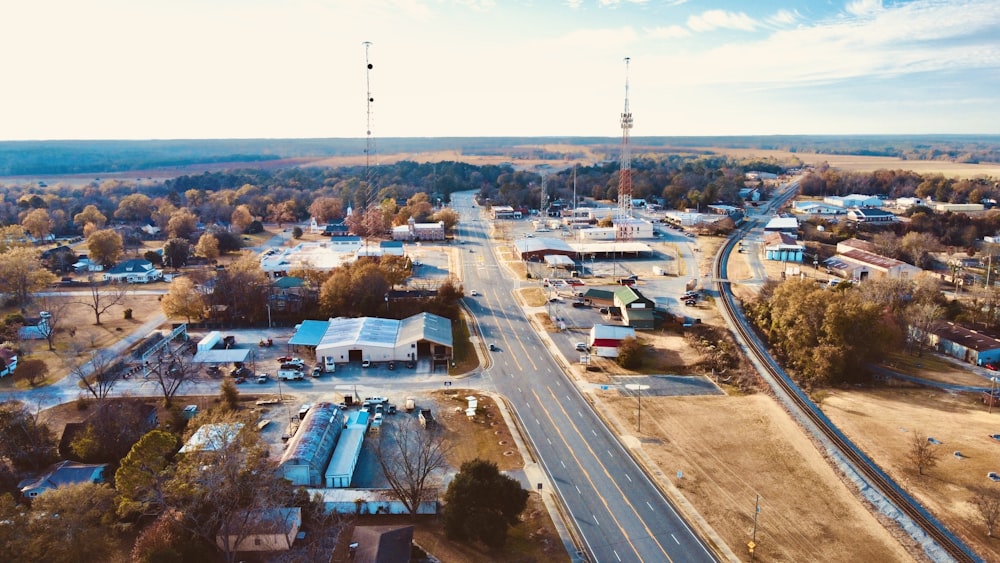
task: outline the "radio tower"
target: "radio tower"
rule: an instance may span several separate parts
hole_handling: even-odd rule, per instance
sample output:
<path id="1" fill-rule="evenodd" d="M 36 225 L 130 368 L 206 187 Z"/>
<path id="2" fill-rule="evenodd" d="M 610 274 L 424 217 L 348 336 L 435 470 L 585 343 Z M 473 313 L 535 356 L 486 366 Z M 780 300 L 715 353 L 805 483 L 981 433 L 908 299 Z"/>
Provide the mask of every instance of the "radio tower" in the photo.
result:
<path id="1" fill-rule="evenodd" d="M 373 134 L 373 115 L 372 105 L 374 101 L 371 88 L 371 76 L 373 65 L 369 60 L 369 48 L 373 43 L 369 41 L 364 41 L 366 70 L 366 107 L 367 114 L 366 145 L 365 154 L 366 158 L 365 171 L 365 179 L 366 183 L 364 195 L 363 207 L 365 211 L 370 205 L 374 196 L 374 177 L 373 162 L 376 150 Z"/>
<path id="2" fill-rule="evenodd" d="M 621 116 L 622 137 L 618 194 L 618 205 L 616 227 L 616 240 L 628 240 L 632 238 L 634 226 L 632 212 L 632 185 L 631 168 L 630 131 L 633 125 L 633 118 L 629 106 L 629 88 L 628 71 L 630 58 L 625 56 L 624 60 L 626 67 L 625 96 L 624 110 Z"/>

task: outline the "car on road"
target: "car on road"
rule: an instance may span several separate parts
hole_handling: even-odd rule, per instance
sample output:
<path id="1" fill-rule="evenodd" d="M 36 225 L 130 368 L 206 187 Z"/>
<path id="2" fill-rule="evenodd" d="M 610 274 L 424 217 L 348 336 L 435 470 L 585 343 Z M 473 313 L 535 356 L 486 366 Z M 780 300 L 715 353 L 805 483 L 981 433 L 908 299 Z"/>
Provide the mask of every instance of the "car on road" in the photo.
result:
<path id="1" fill-rule="evenodd" d="M 585 303 L 581 301 L 576 301 L 572 303 L 572 307 L 577 308 L 585 308 L 587 307 L 586 303 Z"/>
<path id="2" fill-rule="evenodd" d="M 575 349 L 578 351 L 589 351 L 589 349 L 586 343 L 582 342 L 579 342 L 575 343 Z"/>
<path id="3" fill-rule="evenodd" d="M 471 290 L 469 295 L 474 297 L 479 295 L 479 293 L 475 290 Z"/>
<path id="4" fill-rule="evenodd" d="M 489 351 L 497 351 L 497 348 L 495 344 L 494 343 L 490 343 L 489 346 Z"/>

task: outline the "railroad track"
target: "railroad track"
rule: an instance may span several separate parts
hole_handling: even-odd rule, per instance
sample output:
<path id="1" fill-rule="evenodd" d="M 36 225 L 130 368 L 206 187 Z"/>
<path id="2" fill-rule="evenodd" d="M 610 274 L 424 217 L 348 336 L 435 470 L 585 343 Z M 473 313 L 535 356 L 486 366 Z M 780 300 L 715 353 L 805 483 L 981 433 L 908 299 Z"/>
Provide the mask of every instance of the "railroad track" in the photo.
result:
<path id="1" fill-rule="evenodd" d="M 798 410 L 809 419 L 872 486 L 924 531 L 947 555 L 960 562 L 978 562 L 983 560 L 946 528 L 845 436 L 798 387 L 776 363 L 758 337 L 746 324 L 742 315 L 738 312 L 731 289 L 730 282 L 726 281 L 726 264 L 733 247 L 742 235 L 738 235 L 730 238 L 720 251 L 715 260 L 714 271 L 721 300 L 725 310 L 745 343 L 748 350 L 769 373 L 771 377 L 790 399 Z"/>

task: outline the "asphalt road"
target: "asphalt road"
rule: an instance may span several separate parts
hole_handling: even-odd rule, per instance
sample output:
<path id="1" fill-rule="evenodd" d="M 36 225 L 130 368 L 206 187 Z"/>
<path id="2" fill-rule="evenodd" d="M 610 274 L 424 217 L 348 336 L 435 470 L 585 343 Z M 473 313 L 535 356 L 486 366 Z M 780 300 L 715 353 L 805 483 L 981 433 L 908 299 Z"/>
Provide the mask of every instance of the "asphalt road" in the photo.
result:
<path id="1" fill-rule="evenodd" d="M 558 493 L 591 561 L 712 561 L 716 560 L 623 448 L 575 386 L 560 369 L 543 340 L 535 332 L 512 294 L 520 282 L 511 280 L 497 262 L 487 235 L 487 221 L 480 218 L 469 194 L 454 194 L 453 205 L 462 215 L 460 237 L 464 242 L 464 285 L 467 291 L 475 288 L 481 295 L 467 299 L 485 343 L 496 345 L 485 375 L 498 393 L 506 396 L 552 485 Z"/>

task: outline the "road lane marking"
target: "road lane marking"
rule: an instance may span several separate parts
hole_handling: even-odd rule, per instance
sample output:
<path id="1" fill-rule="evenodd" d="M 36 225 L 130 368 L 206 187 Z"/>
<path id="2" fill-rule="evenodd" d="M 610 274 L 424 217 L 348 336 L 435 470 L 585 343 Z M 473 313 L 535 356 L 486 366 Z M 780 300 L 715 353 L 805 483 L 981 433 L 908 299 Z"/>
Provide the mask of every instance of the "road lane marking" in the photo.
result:
<path id="1" fill-rule="evenodd" d="M 557 435 L 567 447 L 569 454 L 576 463 L 584 477 L 595 491 L 600 491 L 599 487 L 595 484 L 593 479 L 588 472 L 583 466 L 580 459 L 569 445 L 560 427 L 554 423 L 554 421 L 547 410 L 542 412 L 552 423 L 552 427 Z M 608 504 L 607 500 L 602 496 L 598 494 L 597 498 L 604 507 L 612 520 L 624 539 L 629 545 L 634 553 L 638 554 L 638 550 L 629 534 L 615 515 Z M 611 480 L 613 485 L 614 482 L 607 470 L 600 461 L 593 450 L 588 447 L 587 448 L 603 470 L 604 475 Z M 622 496 L 625 503 L 629 506 L 633 508 L 633 513 L 637 515 L 635 509 L 624 495 L 621 489 L 615 483 L 615 487 Z M 674 562 L 660 545 L 660 547 L 666 561 Z M 653 535 L 643 521 L 643 527 L 647 532 L 647 536 Z M 541 399 L 538 394 L 532 391 L 536 399 L 541 403 Z M 560 462 L 565 467 L 564 461 L 560 458 Z M 654 538 L 653 539 L 659 546 L 659 542 Z M 564 415 L 568 414 L 563 410 Z M 572 429 L 576 430 L 575 425 Z"/>
<path id="2" fill-rule="evenodd" d="M 614 456 L 610 450 L 607 450 L 608 455 L 613 458 Z"/>
<path id="3" fill-rule="evenodd" d="M 616 550 L 613 550 L 613 552 L 618 561 L 621 562 L 622 560 L 620 556 L 618 554 Z"/>
<path id="4" fill-rule="evenodd" d="M 624 474 L 628 481 L 631 482 L 632 482 L 632 481 L 629 475 L 628 474 Z"/>
<path id="5" fill-rule="evenodd" d="M 652 506 L 647 500 L 646 502 L 647 506 L 651 509 L 650 510 L 655 512 L 655 510 Z"/>
<path id="6" fill-rule="evenodd" d="M 583 493 L 579 487 L 575 485 L 576 491 L 577 489 L 578 494 L 582 496 Z"/>
<path id="7" fill-rule="evenodd" d="M 596 516 L 597 515 L 592 514 L 592 517 L 595 522 L 599 527 L 600 525 L 600 523 Z"/>
<path id="8" fill-rule="evenodd" d="M 622 501 L 631 509 L 633 514 L 640 522 L 646 533 L 643 537 L 651 538 L 660 550 L 664 560 L 674 563 L 666 549 L 634 506 L 603 463 L 599 459 L 587 440 L 583 440 L 585 447 L 599 464 L 602 471 L 610 483 L 621 497 Z M 632 540 L 631 536 L 616 517 L 604 497 L 600 495 L 599 499 L 634 552 L 639 552 Z M 570 447 L 569 452 L 579 466 L 580 470 L 596 491 L 602 489 L 594 483 L 592 478 L 583 466 L 575 452 Z M 569 444 L 565 438 L 561 428 L 556 424 L 548 410 L 543 413 L 552 423 L 552 427 L 568 448 Z M 561 403 L 553 396 L 551 402 L 568 417 L 568 413 L 562 408 Z M 574 425 L 569 428 L 582 439 L 584 439 L 577 427 Z M 547 403 L 540 398 L 536 392 L 532 391 L 540 405 Z M 595 436 L 596 432 L 592 429 Z"/>
<path id="9" fill-rule="evenodd" d="M 678 545 L 680 545 L 680 544 L 679 540 L 675 537 L 675 535 L 671 533 L 671 536 Z"/>

